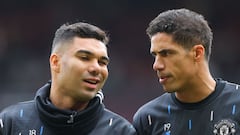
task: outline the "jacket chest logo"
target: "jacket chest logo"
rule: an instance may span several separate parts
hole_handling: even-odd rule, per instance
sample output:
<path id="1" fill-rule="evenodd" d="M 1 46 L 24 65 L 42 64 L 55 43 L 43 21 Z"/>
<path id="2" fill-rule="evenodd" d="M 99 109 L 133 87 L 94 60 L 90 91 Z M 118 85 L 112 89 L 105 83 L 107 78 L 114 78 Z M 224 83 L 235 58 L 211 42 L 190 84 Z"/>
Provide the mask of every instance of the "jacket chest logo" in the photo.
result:
<path id="1" fill-rule="evenodd" d="M 232 120 L 226 119 L 224 119 L 220 121 L 215 124 L 214 127 L 213 133 L 216 135 L 235 135 L 236 130 L 234 122 L 230 121 Z"/>

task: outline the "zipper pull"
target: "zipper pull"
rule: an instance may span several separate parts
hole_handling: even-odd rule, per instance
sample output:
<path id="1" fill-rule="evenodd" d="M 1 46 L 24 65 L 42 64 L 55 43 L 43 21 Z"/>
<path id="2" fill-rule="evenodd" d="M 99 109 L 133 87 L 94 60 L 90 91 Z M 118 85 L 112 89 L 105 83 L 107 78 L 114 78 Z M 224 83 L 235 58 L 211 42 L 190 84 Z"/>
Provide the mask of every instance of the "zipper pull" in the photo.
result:
<path id="1" fill-rule="evenodd" d="M 74 117 L 76 114 L 76 113 L 75 111 L 72 115 L 71 113 L 69 120 L 67 120 L 68 125 L 69 124 L 74 123 Z"/>

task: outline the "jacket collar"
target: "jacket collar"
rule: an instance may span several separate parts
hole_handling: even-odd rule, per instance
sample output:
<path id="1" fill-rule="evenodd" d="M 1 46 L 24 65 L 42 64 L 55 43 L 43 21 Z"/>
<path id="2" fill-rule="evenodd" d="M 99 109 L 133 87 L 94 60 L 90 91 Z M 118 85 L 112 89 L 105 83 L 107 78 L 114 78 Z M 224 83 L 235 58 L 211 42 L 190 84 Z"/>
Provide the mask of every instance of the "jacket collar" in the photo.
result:
<path id="1" fill-rule="evenodd" d="M 36 101 L 36 107 L 39 113 L 40 118 L 43 123 L 55 132 L 63 134 L 69 133 L 70 129 L 72 133 L 76 132 L 79 134 L 86 134 L 92 131 L 96 125 L 104 109 L 104 105 L 102 103 L 101 99 L 97 96 L 91 100 L 88 106 L 85 110 L 77 112 L 78 111 L 66 110 L 62 110 L 57 108 L 50 102 L 49 97 L 51 82 L 49 82 L 46 84 L 41 88 L 37 91 L 35 99 Z"/>

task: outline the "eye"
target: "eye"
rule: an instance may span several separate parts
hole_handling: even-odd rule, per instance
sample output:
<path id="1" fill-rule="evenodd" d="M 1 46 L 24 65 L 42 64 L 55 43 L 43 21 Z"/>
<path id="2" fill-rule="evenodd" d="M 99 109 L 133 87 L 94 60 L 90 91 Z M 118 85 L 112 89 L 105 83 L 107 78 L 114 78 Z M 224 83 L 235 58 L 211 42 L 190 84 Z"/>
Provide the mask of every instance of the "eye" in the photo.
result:
<path id="1" fill-rule="evenodd" d="M 154 57 L 156 57 L 156 53 L 155 52 L 151 52 L 152 57 L 156 58 Z"/>
<path id="2" fill-rule="evenodd" d="M 99 60 L 99 64 L 102 65 L 107 66 L 109 62 L 108 60 Z"/>
<path id="3" fill-rule="evenodd" d="M 163 50 L 158 53 L 163 57 L 166 57 L 170 55 L 171 52 L 168 50 Z"/>
<path id="4" fill-rule="evenodd" d="M 82 56 L 78 57 L 82 60 L 86 61 L 90 59 L 89 57 L 84 55 L 85 56 Z"/>

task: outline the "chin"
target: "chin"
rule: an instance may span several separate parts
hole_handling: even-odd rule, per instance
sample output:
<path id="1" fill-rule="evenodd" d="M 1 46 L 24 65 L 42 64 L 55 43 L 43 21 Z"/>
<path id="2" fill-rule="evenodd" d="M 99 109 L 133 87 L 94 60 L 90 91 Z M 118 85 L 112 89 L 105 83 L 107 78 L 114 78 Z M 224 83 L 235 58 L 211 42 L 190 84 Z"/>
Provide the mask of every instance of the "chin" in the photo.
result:
<path id="1" fill-rule="evenodd" d="M 76 98 L 81 101 L 83 102 L 87 102 L 94 98 L 95 96 L 95 94 L 93 93 L 82 93 L 77 96 L 76 94 L 77 97 Z"/>
<path id="2" fill-rule="evenodd" d="M 96 94 L 97 93 L 87 93 L 85 96 L 90 100 L 94 98 Z"/>
<path id="3" fill-rule="evenodd" d="M 164 91 L 170 93 L 176 92 L 176 90 L 171 88 L 163 87 Z"/>

